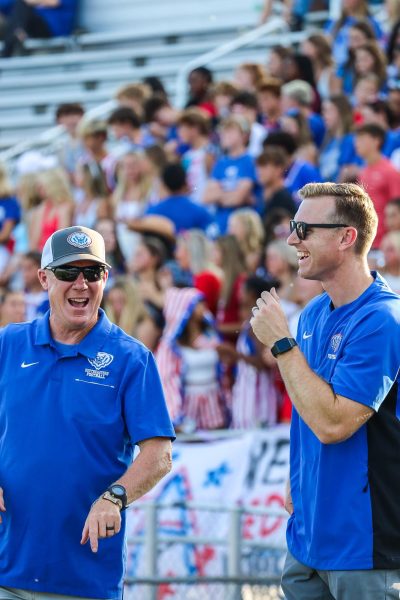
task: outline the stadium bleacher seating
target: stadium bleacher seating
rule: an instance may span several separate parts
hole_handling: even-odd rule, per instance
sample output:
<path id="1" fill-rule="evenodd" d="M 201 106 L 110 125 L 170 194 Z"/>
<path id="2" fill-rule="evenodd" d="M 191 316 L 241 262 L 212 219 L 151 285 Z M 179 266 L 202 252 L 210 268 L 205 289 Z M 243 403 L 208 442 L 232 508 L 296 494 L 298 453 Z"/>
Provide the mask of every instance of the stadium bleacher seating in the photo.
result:
<path id="1" fill-rule="evenodd" d="M 0 151 L 18 142 L 37 135 L 54 125 L 55 106 L 63 102 L 80 102 L 89 109 L 109 100 L 121 84 L 152 75 L 160 76 L 167 90 L 174 99 L 176 77 L 179 69 L 190 60 L 255 26 L 258 16 L 257 5 L 239 3 L 235 11 L 228 0 L 205 0 L 200 3 L 189 3 L 183 0 L 177 0 L 171 4 L 162 0 L 154 0 L 150 18 L 147 1 L 139 0 L 119 0 L 111 5 L 104 0 L 82 0 L 79 25 L 85 33 L 67 39 L 29 40 L 26 46 L 31 55 L 0 60 Z M 211 66 L 217 78 L 230 77 L 235 66 L 241 62 L 265 62 L 267 46 L 283 41 L 280 34 L 263 38 L 214 62 Z"/>

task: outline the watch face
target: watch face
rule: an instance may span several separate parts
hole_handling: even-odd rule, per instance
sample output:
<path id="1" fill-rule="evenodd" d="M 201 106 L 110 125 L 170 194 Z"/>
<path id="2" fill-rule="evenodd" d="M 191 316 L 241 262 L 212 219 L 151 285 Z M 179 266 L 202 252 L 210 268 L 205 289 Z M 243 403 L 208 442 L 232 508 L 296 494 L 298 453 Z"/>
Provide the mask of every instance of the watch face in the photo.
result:
<path id="1" fill-rule="evenodd" d="M 119 496 L 124 496 L 126 492 L 125 493 L 125 488 L 122 486 L 117 484 L 112 486 L 111 486 L 110 490 L 112 494 L 113 494 L 118 497 Z"/>

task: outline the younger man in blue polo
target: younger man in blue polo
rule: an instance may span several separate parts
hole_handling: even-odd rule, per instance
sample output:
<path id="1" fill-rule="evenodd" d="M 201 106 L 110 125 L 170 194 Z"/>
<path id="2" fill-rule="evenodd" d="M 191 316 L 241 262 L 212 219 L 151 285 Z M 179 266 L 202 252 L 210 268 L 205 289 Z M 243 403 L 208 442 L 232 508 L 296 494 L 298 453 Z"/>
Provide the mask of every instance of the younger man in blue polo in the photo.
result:
<path id="1" fill-rule="evenodd" d="M 252 326 L 258 338 L 272 350 L 294 407 L 291 430 L 290 481 L 286 502 L 290 516 L 287 532 L 288 552 L 282 578 L 282 586 L 287 600 L 393 600 L 399 598 L 400 570 L 400 487 L 398 474 L 400 470 L 400 408 L 399 385 L 400 355 L 400 299 L 379 275 L 368 268 L 367 255 L 377 231 L 377 216 L 371 198 L 358 184 L 308 184 L 300 191 L 303 200 L 292 222 L 288 243 L 297 249 L 300 277 L 321 281 L 325 291 L 306 307 L 300 319 L 296 341 L 290 337 L 289 329 L 276 292 L 263 292 L 254 311 Z"/>

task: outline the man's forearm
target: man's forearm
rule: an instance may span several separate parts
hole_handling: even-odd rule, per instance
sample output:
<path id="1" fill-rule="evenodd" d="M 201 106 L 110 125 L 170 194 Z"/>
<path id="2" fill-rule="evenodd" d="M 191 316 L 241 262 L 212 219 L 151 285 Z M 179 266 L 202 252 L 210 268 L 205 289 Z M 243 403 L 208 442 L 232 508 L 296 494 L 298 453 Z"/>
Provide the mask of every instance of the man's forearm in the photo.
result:
<path id="1" fill-rule="evenodd" d="M 239 189 L 232 191 L 223 191 L 221 198 L 221 205 L 225 207 L 235 207 L 243 205 L 243 204 L 250 203 L 250 194 L 248 190 Z"/>
<path id="2" fill-rule="evenodd" d="M 138 499 L 151 490 L 171 469 L 172 464 L 171 453 L 171 442 L 168 440 L 164 440 L 165 443 L 161 444 L 161 440 L 146 440 L 135 460 L 122 477 L 116 482 L 124 486 L 127 492 L 128 504 Z"/>
<path id="3" fill-rule="evenodd" d="M 312 371 L 300 349 L 296 347 L 278 357 L 277 363 L 288 393 L 297 411 L 303 420 L 323 443 L 332 443 L 348 437 L 342 430 L 343 424 L 347 422 L 347 405 L 349 401 L 343 402 L 340 396 L 336 395 L 329 384 Z M 361 416 L 355 418 L 354 431 L 358 429 L 369 416 L 370 412 L 366 406 L 365 417 Z"/>

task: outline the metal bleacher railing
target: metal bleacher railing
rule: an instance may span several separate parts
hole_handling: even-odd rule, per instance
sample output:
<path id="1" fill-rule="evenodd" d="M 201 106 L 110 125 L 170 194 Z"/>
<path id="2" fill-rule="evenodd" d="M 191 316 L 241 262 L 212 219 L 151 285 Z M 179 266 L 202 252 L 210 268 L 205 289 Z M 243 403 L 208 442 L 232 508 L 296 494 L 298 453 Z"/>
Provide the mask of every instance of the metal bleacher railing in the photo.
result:
<path id="1" fill-rule="evenodd" d="M 290 45 L 299 43 L 310 32 L 289 32 L 283 19 L 279 17 L 274 17 L 264 24 L 233 39 L 218 45 L 210 51 L 201 54 L 183 64 L 176 74 L 174 89 L 174 105 L 183 106 L 186 98 L 186 80 L 188 72 L 197 65 L 212 65 L 223 66 L 227 56 L 233 53 L 240 48 L 249 47 L 261 41 L 265 52 L 275 44 L 282 42 L 282 33 L 285 37 L 285 44 Z M 54 152 L 62 142 L 64 133 L 63 128 L 56 126 L 48 129 L 38 136 L 25 139 L 0 153 L 0 160 L 11 162 L 26 151 L 34 149 L 43 149 L 45 153 Z M 112 99 L 86 111 L 86 118 L 106 118 L 116 104 Z M 64 62 L 68 62 L 68 55 L 63 55 L 59 58 Z M 233 64 L 230 58 L 229 66 Z"/>

